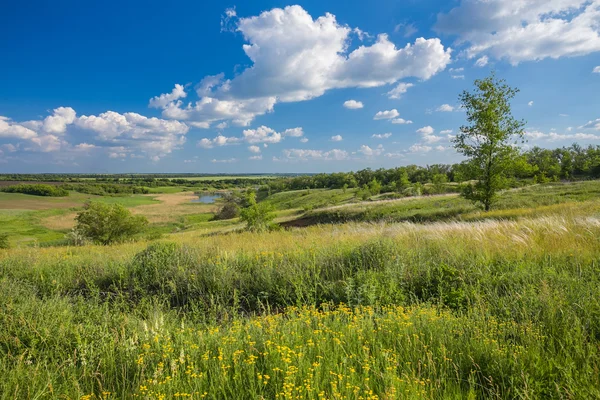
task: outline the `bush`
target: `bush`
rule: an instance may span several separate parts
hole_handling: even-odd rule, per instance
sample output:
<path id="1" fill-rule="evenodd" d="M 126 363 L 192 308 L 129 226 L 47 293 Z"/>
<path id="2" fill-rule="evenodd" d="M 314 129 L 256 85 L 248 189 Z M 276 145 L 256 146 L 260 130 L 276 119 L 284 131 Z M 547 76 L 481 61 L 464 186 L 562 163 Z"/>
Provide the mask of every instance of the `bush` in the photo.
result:
<path id="1" fill-rule="evenodd" d="M 240 214 L 240 219 L 247 223 L 247 230 L 256 232 L 270 230 L 273 224 L 274 214 L 271 213 L 272 208 L 270 204 L 256 202 L 256 196 L 254 192 L 250 192 L 247 197 L 247 201 L 249 206 L 243 209 Z"/>
<path id="2" fill-rule="evenodd" d="M 13 185 L 2 188 L 0 191 L 10 193 L 20 193 L 24 194 L 40 196 L 59 197 L 64 197 L 69 195 L 68 191 L 62 188 L 55 186 L 44 184 L 19 184 L 17 185 Z"/>
<path id="3" fill-rule="evenodd" d="M 0 233 L 0 249 L 6 249 L 10 248 L 10 244 L 7 233 Z"/>
<path id="4" fill-rule="evenodd" d="M 95 202 L 90 202 L 85 204 L 85 209 L 76 216 L 77 225 L 75 229 L 84 237 L 94 242 L 106 245 L 127 239 L 144 230 L 148 223 L 146 217 L 142 216 L 133 216 L 129 210 L 119 204 L 107 205 L 107 204 Z"/>
<path id="5" fill-rule="evenodd" d="M 227 201 L 215 216 L 215 219 L 219 220 L 223 220 L 235 218 L 240 215 L 240 207 L 236 203 L 232 201 Z"/>

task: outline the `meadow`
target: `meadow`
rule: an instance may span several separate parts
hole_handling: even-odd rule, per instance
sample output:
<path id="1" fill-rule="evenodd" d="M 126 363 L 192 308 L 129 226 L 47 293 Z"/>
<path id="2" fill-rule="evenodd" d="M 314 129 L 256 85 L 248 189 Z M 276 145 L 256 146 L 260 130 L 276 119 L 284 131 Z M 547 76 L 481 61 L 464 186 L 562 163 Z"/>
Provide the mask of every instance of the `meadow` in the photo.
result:
<path id="1" fill-rule="evenodd" d="M 264 196 L 285 229 L 261 233 L 245 232 L 238 220 L 212 221 L 217 204 L 189 203 L 194 192 L 169 190 L 142 195 L 96 197 L 99 201 L 118 202 L 150 219 L 150 229 L 163 233 L 158 240 L 143 234 L 130 242 L 108 246 L 49 246 L 68 231 L 66 223 L 89 197 L 76 193 L 56 199 L 0 192 L 0 229 L 15 234 L 13 248 L 0 251 L 0 399 L 112 399 L 231 398 L 254 399 L 411 399 L 548 398 L 585 399 L 600 398 L 600 181 L 534 185 L 505 191 L 493 211 L 485 212 L 455 194 L 361 201 L 355 189 L 318 189 L 285 191 Z M 49 243 L 48 247 L 30 246 L 31 241 Z"/>

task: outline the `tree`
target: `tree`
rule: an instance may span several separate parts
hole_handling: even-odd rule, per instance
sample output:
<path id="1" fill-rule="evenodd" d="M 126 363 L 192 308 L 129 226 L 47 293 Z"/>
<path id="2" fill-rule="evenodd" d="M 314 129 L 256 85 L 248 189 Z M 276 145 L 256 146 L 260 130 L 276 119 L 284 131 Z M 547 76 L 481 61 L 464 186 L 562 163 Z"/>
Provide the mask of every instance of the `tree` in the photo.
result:
<path id="1" fill-rule="evenodd" d="M 374 179 L 369 182 L 368 189 L 371 195 L 373 196 L 378 194 L 381 192 L 382 186 L 380 182 L 376 179 Z"/>
<path id="2" fill-rule="evenodd" d="M 404 168 L 400 173 L 398 181 L 396 183 L 396 189 L 399 193 L 403 191 L 410 186 L 411 183 L 409 179 L 407 171 Z"/>
<path id="3" fill-rule="evenodd" d="M 232 201 L 227 201 L 215 216 L 215 219 L 219 220 L 223 220 L 235 218 L 240 215 L 240 207 L 236 202 Z"/>
<path id="4" fill-rule="evenodd" d="M 438 173 L 433 175 L 432 180 L 434 191 L 439 194 L 444 193 L 446 184 L 448 182 L 447 175 L 442 173 Z"/>
<path id="5" fill-rule="evenodd" d="M 246 222 L 248 230 L 256 232 L 265 231 L 271 228 L 273 224 L 274 214 L 271 213 L 272 207 L 268 204 L 263 202 L 261 203 L 257 203 L 256 198 L 256 194 L 253 192 L 249 192 L 246 199 L 248 206 L 240 211 L 240 220 Z"/>
<path id="6" fill-rule="evenodd" d="M 142 231 L 148 224 L 146 217 L 138 215 L 132 215 L 131 212 L 121 205 L 117 204 L 110 205 L 97 202 L 89 202 L 85 204 L 84 210 L 79 213 L 76 218 L 76 225 L 75 230 L 84 237 L 94 242 L 106 245 L 116 242 L 122 241 Z"/>
<path id="7" fill-rule="evenodd" d="M 515 119 L 511 114 L 510 100 L 518 93 L 518 89 L 509 87 L 504 80 L 498 80 L 493 73 L 490 77 L 474 81 L 475 88 L 473 92 L 464 91 L 459 97 L 460 102 L 465 110 L 469 124 L 461 127 L 460 133 L 453 139 L 455 150 L 469 158 L 466 165 L 477 182 L 473 185 L 465 185 L 463 196 L 475 202 L 481 203 L 487 212 L 497 197 L 497 193 L 506 186 L 506 175 L 512 160 L 518 153 L 512 142 L 515 139 L 523 139 L 523 131 L 524 121 Z"/>

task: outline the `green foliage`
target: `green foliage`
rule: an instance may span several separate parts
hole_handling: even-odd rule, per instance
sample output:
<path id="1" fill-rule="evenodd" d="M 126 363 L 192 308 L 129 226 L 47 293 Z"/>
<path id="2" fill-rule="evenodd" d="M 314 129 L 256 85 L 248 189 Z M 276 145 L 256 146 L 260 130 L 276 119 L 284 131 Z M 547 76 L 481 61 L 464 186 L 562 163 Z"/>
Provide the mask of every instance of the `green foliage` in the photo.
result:
<path id="1" fill-rule="evenodd" d="M 89 194 L 100 196 L 131 195 L 132 194 L 147 194 L 151 192 L 147 187 L 119 184 L 97 183 L 80 183 L 78 184 L 65 184 L 60 187 L 68 190 L 72 190 L 80 193 Z"/>
<path id="2" fill-rule="evenodd" d="M 257 203 L 256 198 L 256 194 L 253 192 L 249 192 L 246 199 L 248 206 L 240 211 L 240 220 L 246 223 L 247 230 L 255 232 L 260 232 L 268 230 L 272 227 L 275 216 L 272 212 L 272 206 L 266 202 Z"/>
<path id="3" fill-rule="evenodd" d="M 219 220 L 223 220 L 235 218 L 240 215 L 240 206 L 232 201 L 227 201 L 215 215 L 215 219 Z"/>
<path id="4" fill-rule="evenodd" d="M 378 180 L 374 179 L 370 182 L 369 181 L 368 189 L 372 196 L 379 194 L 381 192 L 382 186 L 380 182 Z"/>
<path id="5" fill-rule="evenodd" d="M 600 227 L 583 211 L 578 214 L 482 224 L 457 223 L 407 226 L 366 224 L 269 233 L 236 233 L 222 237 L 197 237 L 188 244 L 154 243 L 145 248 L 140 242 L 120 246 L 44 250 L 32 257 L 31 249 L 6 251 L 0 255 L 0 398 L 100 398 L 193 397 L 196 392 L 219 398 L 285 398 L 290 389 L 300 398 L 353 398 L 356 386 L 363 397 L 444 399 L 481 398 L 511 399 L 596 398 L 600 397 L 600 306 L 600 275 L 598 269 Z"/>
<path id="6" fill-rule="evenodd" d="M 85 205 L 84 210 L 79 213 L 76 218 L 76 231 L 84 237 L 94 242 L 106 245 L 128 239 L 144 230 L 148 223 L 146 217 L 139 215 L 135 216 L 128 210 L 120 204 L 114 204 L 110 205 L 97 202 L 90 202 Z"/>
<path id="7" fill-rule="evenodd" d="M 432 178 L 433 187 L 435 193 L 443 193 L 445 192 L 446 184 L 448 181 L 447 176 L 444 174 L 434 174 Z"/>
<path id="8" fill-rule="evenodd" d="M 9 237 L 7 233 L 0 233 L 0 249 L 6 249 L 10 248 L 10 246 Z"/>
<path id="9" fill-rule="evenodd" d="M 62 188 L 56 186 L 44 184 L 19 184 L 17 185 L 13 185 L 0 188 L 0 191 L 10 193 L 19 193 L 38 196 L 63 197 L 68 196 L 69 192 Z"/>
<path id="10" fill-rule="evenodd" d="M 509 87 L 504 80 L 498 80 L 493 74 L 489 77 L 475 82 L 475 92 L 464 91 L 459 98 L 462 105 L 466 112 L 469 124 L 461 127 L 461 131 L 453 140 L 457 151 L 467 157 L 469 161 L 465 165 L 469 170 L 469 174 L 477 180 L 475 184 L 466 186 L 463 195 L 468 199 L 482 204 L 487 212 L 496 200 L 498 192 L 507 186 L 507 174 L 514 159 L 518 153 L 512 142 L 515 138 L 522 139 L 524 122 L 514 119 L 511 113 L 510 100 L 517 94 L 519 90 Z"/>
<path id="11" fill-rule="evenodd" d="M 411 183 L 408 174 L 406 170 L 402 170 L 399 175 L 398 179 L 396 182 L 396 190 L 400 193 L 401 193 L 409 187 Z"/>

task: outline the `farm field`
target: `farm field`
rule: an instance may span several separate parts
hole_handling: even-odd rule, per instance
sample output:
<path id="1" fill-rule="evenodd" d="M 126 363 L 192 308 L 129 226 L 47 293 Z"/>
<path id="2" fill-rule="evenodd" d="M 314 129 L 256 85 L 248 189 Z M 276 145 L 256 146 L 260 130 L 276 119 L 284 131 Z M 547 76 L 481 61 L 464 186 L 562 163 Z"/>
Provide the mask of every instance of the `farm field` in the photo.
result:
<path id="1" fill-rule="evenodd" d="M 0 250 L 0 375 L 0 399 L 25 398 L 239 398 L 327 398 L 600 398 L 600 266 L 600 181 L 530 185 L 504 192 L 494 210 L 485 212 L 455 194 L 363 201 L 356 198 L 354 189 L 301 190 L 269 194 L 262 202 L 272 205 L 276 221 L 290 228 L 264 233 L 245 232 L 237 219 L 212 221 L 219 204 L 190 203 L 194 192 L 160 193 L 120 197 L 96 196 L 96 200 L 123 204 L 134 213 L 148 217 L 151 230 L 163 233 L 158 240 L 141 236 L 132 242 L 112 245 L 31 247 L 25 237 L 52 244 L 73 226 L 73 219 L 88 196 L 76 192 L 63 199 L 0 193 L 2 230 L 18 233 L 12 249 Z"/>

